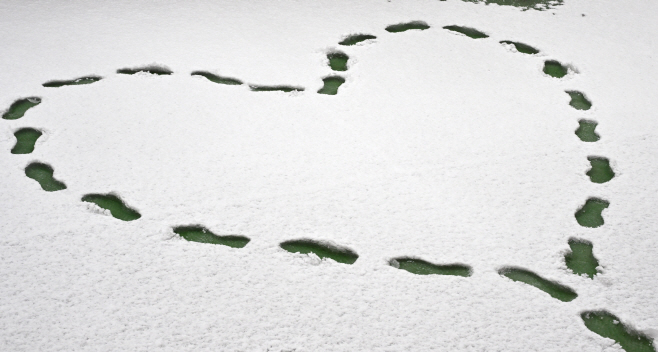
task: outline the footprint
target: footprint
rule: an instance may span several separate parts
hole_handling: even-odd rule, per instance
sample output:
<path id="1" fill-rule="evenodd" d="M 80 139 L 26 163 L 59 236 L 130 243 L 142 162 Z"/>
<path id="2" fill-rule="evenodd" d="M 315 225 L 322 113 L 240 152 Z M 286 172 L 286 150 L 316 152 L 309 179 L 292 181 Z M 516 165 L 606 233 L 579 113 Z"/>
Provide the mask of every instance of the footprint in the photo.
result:
<path id="1" fill-rule="evenodd" d="M 351 46 L 367 40 L 376 39 L 376 36 L 367 34 L 355 34 L 347 37 L 340 42 L 338 43 L 341 45 L 347 46 Z"/>
<path id="2" fill-rule="evenodd" d="M 174 72 L 166 68 L 157 66 L 145 66 L 147 67 L 135 68 L 126 68 L 117 70 L 117 73 L 121 74 L 125 74 L 132 75 L 139 72 L 144 72 L 157 75 L 170 75 Z"/>
<path id="3" fill-rule="evenodd" d="M 324 85 L 318 92 L 319 94 L 336 95 L 340 86 L 345 82 L 345 79 L 339 76 L 330 76 L 323 78 Z"/>
<path id="4" fill-rule="evenodd" d="M 232 85 L 241 85 L 244 83 L 243 82 L 237 79 L 225 77 L 221 77 L 205 71 L 195 71 L 190 74 L 193 76 L 201 76 L 211 81 L 219 84 Z"/>
<path id="5" fill-rule="evenodd" d="M 593 254 L 593 245 L 590 241 L 572 238 L 567 242 L 572 250 L 565 255 L 565 262 L 567 267 L 572 270 L 574 274 L 580 275 L 585 274 L 592 279 L 597 273 L 597 268 L 600 264 Z"/>
<path id="6" fill-rule="evenodd" d="M 526 44 L 518 42 L 508 41 L 500 41 L 501 44 L 509 45 L 513 45 L 517 51 L 521 53 L 533 55 L 539 53 L 539 50 Z"/>
<path id="7" fill-rule="evenodd" d="M 499 270 L 498 273 L 509 278 L 514 281 L 519 281 L 535 287 L 547 293 L 554 298 L 567 302 L 571 301 L 577 297 L 577 293 L 572 289 L 556 282 L 545 279 L 534 273 L 525 269 L 509 267 L 506 267 Z"/>
<path id="8" fill-rule="evenodd" d="M 579 128 L 574 132 L 583 142 L 594 142 L 599 141 L 600 137 L 595 131 L 595 129 L 598 124 L 596 121 L 590 120 L 581 119 L 579 122 Z"/>
<path id="9" fill-rule="evenodd" d="M 471 38 L 476 39 L 488 38 L 489 36 L 483 32 L 480 31 L 476 29 L 469 27 L 452 25 L 448 26 L 444 26 L 443 28 L 451 31 L 460 33 L 465 35 Z"/>
<path id="10" fill-rule="evenodd" d="M 303 91 L 306 89 L 299 87 L 288 86 L 282 85 L 273 86 L 253 85 L 249 85 L 249 86 L 252 91 L 259 92 L 267 92 L 271 91 L 292 92 Z"/>
<path id="11" fill-rule="evenodd" d="M 437 265 L 423 260 L 404 257 L 392 259 L 388 264 L 399 269 L 405 270 L 411 273 L 419 275 L 450 275 L 468 277 L 472 275 L 472 269 L 470 266 L 459 264 Z"/>
<path id="12" fill-rule="evenodd" d="M 235 248 L 244 248 L 250 241 L 250 239 L 246 237 L 237 235 L 225 235 L 221 236 L 213 233 L 204 227 L 196 225 L 192 226 L 183 226 L 175 227 L 173 231 L 188 241 L 223 245 Z"/>
<path id="13" fill-rule="evenodd" d="M 70 80 L 55 80 L 47 82 L 42 85 L 45 87 L 60 87 L 70 85 L 81 85 L 90 84 L 98 81 L 102 79 L 102 77 L 96 76 L 88 76 Z"/>
<path id="14" fill-rule="evenodd" d="M 589 159 L 591 165 L 591 169 L 586 173 L 590 178 L 591 181 L 595 183 L 604 183 L 610 181 L 615 175 L 609 164 L 609 159 L 603 157 L 591 156 L 587 158 Z"/>
<path id="15" fill-rule="evenodd" d="M 569 70 L 566 66 L 564 66 L 559 62 L 555 60 L 547 60 L 544 65 L 543 72 L 548 75 L 552 77 L 559 78 L 561 78 L 567 75 Z"/>
<path id="16" fill-rule="evenodd" d="M 31 154 L 34 150 L 35 144 L 38 138 L 42 135 L 41 131 L 31 128 L 24 128 L 17 130 L 14 134 L 17 140 L 15 145 L 10 152 L 13 154 Z"/>
<path id="17" fill-rule="evenodd" d="M 333 71 L 346 71 L 347 69 L 347 63 L 349 59 L 349 58 L 345 53 L 339 52 L 332 52 L 327 55 L 327 57 L 329 61 L 329 65 Z"/>
<path id="18" fill-rule="evenodd" d="M 25 172 L 26 176 L 35 180 L 38 182 L 43 190 L 50 192 L 66 189 L 66 185 L 62 182 L 57 180 L 53 177 L 54 171 L 52 167 L 46 164 L 38 162 L 34 162 L 25 167 Z"/>
<path id="19" fill-rule="evenodd" d="M 601 336 L 614 340 L 627 352 L 656 352 L 651 339 L 642 333 L 635 330 L 624 324 L 614 315 L 604 310 L 586 311 L 581 313 L 581 317 L 586 327 L 593 332 Z"/>
<path id="20" fill-rule="evenodd" d="M 110 211 L 112 216 L 123 221 L 132 221 L 140 218 L 142 216 L 137 211 L 127 206 L 120 198 L 113 194 L 87 194 L 80 199 L 85 202 L 93 203 L 102 208 Z"/>
<path id="21" fill-rule="evenodd" d="M 571 96 L 571 100 L 569 104 L 569 105 L 578 110 L 588 110 L 591 108 L 592 104 L 585 96 L 584 94 L 578 91 L 564 91 Z"/>
<path id="22" fill-rule="evenodd" d="M 294 253 L 301 253 L 305 254 L 312 253 L 316 254 L 319 258 L 330 258 L 338 262 L 348 264 L 353 264 L 358 258 L 358 254 L 350 249 L 342 247 L 333 246 L 310 240 L 300 239 L 302 240 L 296 240 L 286 241 L 280 244 L 280 247 L 289 252 Z"/>
<path id="23" fill-rule="evenodd" d="M 602 199 L 596 198 L 589 198 L 586 202 L 575 214 L 576 219 L 581 226 L 586 227 L 594 228 L 602 226 L 604 224 L 604 220 L 602 216 L 602 211 L 609 207 L 609 202 Z"/>
<path id="24" fill-rule="evenodd" d="M 390 25 L 385 28 L 387 32 L 396 33 L 403 32 L 409 30 L 425 30 L 431 28 L 426 22 L 420 21 L 412 21 L 412 22 L 396 24 L 394 25 Z"/>
<path id="25" fill-rule="evenodd" d="M 2 116 L 3 119 L 10 120 L 14 120 L 19 119 L 24 116 L 27 110 L 41 103 L 42 99 L 38 97 L 30 97 L 26 98 L 20 99 L 11 104 L 9 108 Z"/>

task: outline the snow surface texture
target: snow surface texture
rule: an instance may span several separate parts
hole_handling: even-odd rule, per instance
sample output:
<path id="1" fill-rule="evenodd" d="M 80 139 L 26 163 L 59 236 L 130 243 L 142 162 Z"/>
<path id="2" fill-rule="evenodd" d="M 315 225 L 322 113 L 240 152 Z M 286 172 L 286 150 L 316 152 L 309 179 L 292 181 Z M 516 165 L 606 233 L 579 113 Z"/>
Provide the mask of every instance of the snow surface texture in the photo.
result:
<path id="1" fill-rule="evenodd" d="M 123 1 L 104 6 L 74 1 L 58 6 L 17 2 L 1 3 L 3 37 L 2 106 L 8 107 L 17 99 L 38 95 L 44 101 L 17 120 L 1 121 L 2 185 L 0 317 L 2 350 L 44 350 L 445 351 L 583 351 L 620 350 L 619 345 L 588 330 L 579 317 L 582 311 L 606 309 L 635 329 L 655 338 L 658 327 L 656 228 L 658 121 L 655 117 L 658 70 L 653 63 L 656 4 L 648 1 L 631 4 L 571 2 L 545 13 L 458 2 L 352 2 L 166 3 L 154 8 Z M 282 241 L 307 238 L 349 247 L 360 255 L 353 266 L 287 252 L 278 246 Z M 530 286 L 501 277 L 497 270 L 509 266 L 521 267 L 575 289 L 579 298 L 564 303 Z M 592 280 L 572 274 L 563 263 L 569 237 L 591 240 L 602 271 Z M 473 269 L 471 277 L 415 275 L 388 265 L 391 258 L 418 257 L 433 263 L 464 263 Z M 244 249 L 188 242 L 173 233 L 172 227 L 197 223 L 218 234 L 240 234 L 252 240 Z M 80 198 L 85 194 L 114 192 L 143 215 L 139 220 L 124 223 Z M 351 57 L 337 96 L 316 94 L 325 76 L 332 75 L 325 54 L 339 49 Z M 253 92 L 246 86 L 220 86 L 190 72 L 205 70 L 254 84 L 305 86 L 303 93 Z M 50 164 L 68 189 L 47 193 L 23 171 L 33 160 Z M 573 215 L 590 196 L 610 201 L 600 228 L 581 228 Z M 591 154 L 608 157 L 617 176 L 606 184 L 592 184 L 586 175 Z M 32 154 L 12 155 L 13 133 L 24 126 L 43 130 Z M 596 120 L 601 141 L 584 144 L 573 133 L 582 118 Z M 169 76 L 113 74 L 117 69 L 161 64 L 175 72 Z M 543 63 L 550 58 L 572 66 L 572 72 L 561 80 L 542 74 Z M 91 75 L 105 77 L 92 85 L 46 88 L 42 83 Z M 583 112 L 571 108 L 566 90 L 583 91 L 594 105 Z M 528 57 L 498 43 L 502 40 L 516 40 L 539 48 L 542 53 Z M 385 26 L 419 20 L 429 24 L 428 30 L 387 33 Z M 473 27 L 491 36 L 476 40 L 441 28 L 452 24 Z M 374 34 L 378 39 L 343 48 L 336 43 L 353 33 Z"/>

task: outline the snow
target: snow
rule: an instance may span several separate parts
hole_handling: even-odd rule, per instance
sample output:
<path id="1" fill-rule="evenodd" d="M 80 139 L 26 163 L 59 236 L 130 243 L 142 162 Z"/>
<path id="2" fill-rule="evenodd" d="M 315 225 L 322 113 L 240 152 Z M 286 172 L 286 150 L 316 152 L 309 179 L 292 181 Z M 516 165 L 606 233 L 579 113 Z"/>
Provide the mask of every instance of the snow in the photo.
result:
<path id="1" fill-rule="evenodd" d="M 206 350 L 231 351 L 595 351 L 620 349 L 585 327 L 578 313 L 602 308 L 655 339 L 658 322 L 656 216 L 658 132 L 655 52 L 655 2 L 571 1 L 546 13 L 460 2 L 300 1 L 274 2 L 161 2 L 158 6 L 124 0 L 104 5 L 81 0 L 50 4 L 7 1 L 0 4 L 3 55 L 0 73 L 0 105 L 3 109 L 19 98 L 38 95 L 44 101 L 19 120 L 0 122 L 1 165 L 0 218 L 0 349 L 13 351 Z M 286 252 L 277 246 L 285 240 L 309 238 L 348 247 L 360 255 L 354 266 Z M 574 288 L 579 297 L 567 304 L 527 285 L 499 276 L 498 268 L 515 265 Z M 472 277 L 418 276 L 389 266 L 389 260 L 408 255 L 436 263 L 462 263 L 473 267 Z M 563 263 L 570 236 L 590 240 L 603 271 L 592 280 L 572 274 Z M 253 240 L 243 249 L 188 242 L 172 232 L 174 226 L 199 224 L 218 234 L 240 234 Z M 143 215 L 138 221 L 122 222 L 80 199 L 84 194 L 114 192 Z M 254 84 L 305 86 L 305 92 L 250 92 L 247 86 L 223 86 L 189 74 L 194 70 L 206 70 Z M 330 71 L 325 54 L 339 49 L 351 57 L 337 96 L 315 94 Z M 573 215 L 588 197 L 601 197 L 611 203 L 603 213 L 606 225 L 595 229 L 579 227 Z M 31 161 L 48 162 L 68 189 L 48 194 L 23 173 Z M 586 176 L 589 154 L 608 157 L 617 177 L 605 184 L 592 184 Z M 13 132 L 25 126 L 44 130 L 32 154 L 12 156 Z M 163 64 L 174 72 L 172 76 L 117 75 L 117 68 Z M 582 143 L 573 133 L 582 117 L 598 121 L 599 143 Z M 89 85 L 45 89 L 43 82 L 100 74 L 105 79 Z M 550 58 L 572 66 L 576 72 L 557 80 L 542 74 L 543 63 Z M 574 111 L 564 90 L 582 90 L 593 103 L 591 111 Z M 476 40 L 440 28 L 447 25 L 464 25 L 486 32 L 490 38 Z M 387 33 L 385 26 L 416 20 L 428 22 L 429 30 Z M 374 34 L 379 38 L 346 48 L 336 43 L 352 32 Z M 539 55 L 524 55 L 498 43 L 502 40 L 520 41 L 542 50 Z"/>

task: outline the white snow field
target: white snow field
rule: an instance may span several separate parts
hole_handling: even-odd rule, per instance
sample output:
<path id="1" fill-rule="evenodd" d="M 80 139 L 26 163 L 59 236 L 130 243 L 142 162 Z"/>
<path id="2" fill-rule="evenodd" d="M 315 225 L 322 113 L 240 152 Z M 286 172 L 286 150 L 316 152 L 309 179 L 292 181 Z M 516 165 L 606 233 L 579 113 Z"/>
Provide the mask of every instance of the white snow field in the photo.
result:
<path id="1" fill-rule="evenodd" d="M 0 114 L 21 98 L 40 97 L 42 102 L 17 119 L 0 121 L 0 351 L 619 351 L 620 344 L 587 328 L 581 315 L 590 311 L 608 311 L 636 338 L 655 339 L 640 352 L 658 349 L 658 53 L 658 5 L 655 1 L 571 0 L 546 11 L 456 1 L 340 0 L 325 1 L 70 1 L 50 2 L 7 0 L 0 2 Z M 348 248 L 360 256 L 353 265 L 284 250 L 280 243 L 298 238 Z M 529 284 L 508 279 L 498 271 L 507 267 L 522 268 L 572 289 L 578 297 L 566 303 Z M 471 267 L 471 276 L 417 275 L 390 265 L 392 258 L 418 258 L 434 264 L 461 264 Z M 571 238 L 590 241 L 599 266 L 594 278 L 575 274 L 565 263 Z M 177 226 L 200 225 L 218 235 L 241 235 L 252 240 L 243 248 L 187 241 L 172 230 Z M 114 194 L 142 215 L 135 221 L 122 221 L 81 197 L 93 193 Z M 32 161 L 50 165 L 66 189 L 46 193 L 24 170 Z M 609 201 L 600 227 L 581 227 L 574 215 L 590 197 Z M 589 181 L 589 155 L 609 158 L 615 177 L 602 185 Z M 43 131 L 31 154 L 12 154 L 16 131 L 27 126 Z M 581 119 L 597 121 L 598 142 L 582 142 L 574 133 Z M 173 75 L 117 74 L 117 70 L 153 65 L 169 68 Z M 43 83 L 94 75 L 104 78 L 92 84 L 51 88 Z M 336 95 L 318 94 L 323 78 L 336 75 L 346 79 Z M 347 71 L 331 71 L 326 54 L 339 50 L 349 56 Z M 240 80 L 244 85 L 221 85 L 190 73 L 200 70 Z M 565 78 L 543 74 L 545 60 L 556 60 L 570 68 Z M 431 28 L 391 34 L 386 26 L 422 20 Z M 250 91 L 249 85 L 287 85 L 306 89 L 291 93 Z M 583 92 L 593 105 L 588 111 L 570 107 L 570 90 Z M 472 27 L 490 36 L 478 40 L 442 27 L 452 25 Z M 371 34 L 377 38 L 348 47 L 337 44 L 350 34 Z M 537 55 L 521 54 L 501 40 L 519 41 L 541 50 Z"/>

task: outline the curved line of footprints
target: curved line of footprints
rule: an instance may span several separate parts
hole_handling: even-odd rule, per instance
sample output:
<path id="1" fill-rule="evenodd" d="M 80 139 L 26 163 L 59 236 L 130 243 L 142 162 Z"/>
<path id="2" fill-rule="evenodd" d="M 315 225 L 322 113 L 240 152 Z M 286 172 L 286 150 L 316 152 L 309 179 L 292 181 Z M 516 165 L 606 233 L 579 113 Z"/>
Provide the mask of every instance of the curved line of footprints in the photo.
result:
<path id="1" fill-rule="evenodd" d="M 581 317 L 587 328 L 599 335 L 613 339 L 627 351 L 655 351 L 650 338 L 625 324 L 621 324 L 616 316 L 604 310 L 581 311 Z M 573 289 L 557 282 L 546 279 L 526 269 L 506 265 L 497 271 L 502 276 L 535 287 L 564 302 L 573 301 L 578 295 Z M 358 258 L 358 254 L 351 249 L 309 239 L 297 239 L 281 243 L 280 248 L 295 253 L 313 253 L 321 258 L 330 258 L 340 263 L 353 264 Z M 472 276 L 472 267 L 458 263 L 442 264 L 431 263 L 415 257 L 399 257 L 390 260 L 389 265 L 419 275 L 453 275 L 467 277 Z M 592 253 L 593 244 L 585 239 L 571 238 L 567 241 L 571 249 L 565 256 L 565 264 L 575 274 L 592 279 L 598 272 L 599 263 Z M 189 241 L 224 245 L 241 249 L 249 243 L 249 238 L 237 235 L 221 236 L 200 225 L 175 226 L 172 231 Z M 328 66 L 334 72 L 322 78 L 324 85 L 317 94 L 336 95 L 340 86 L 347 80 L 339 73 L 349 71 L 349 56 L 341 51 L 332 51 L 327 53 Z M 125 221 L 137 220 L 142 216 L 126 204 L 116 194 L 87 194 L 80 200 L 92 203 L 110 212 L 113 217 Z M 604 224 L 602 213 L 609 205 L 609 201 L 591 196 L 575 214 L 576 221 L 583 227 L 596 228 Z M 64 183 L 54 178 L 54 169 L 49 165 L 34 161 L 25 168 L 26 176 L 36 180 L 45 191 L 57 191 L 67 188 Z M 585 173 L 593 183 L 604 183 L 610 181 L 615 175 L 607 158 L 600 156 L 588 156 L 592 168 Z M 10 152 L 14 154 L 28 154 L 33 151 L 36 141 L 43 134 L 40 130 L 26 127 L 15 131 L 16 144 Z M 38 97 L 27 97 L 14 102 L 3 115 L 3 119 L 13 120 L 21 118 L 30 109 L 40 104 L 42 100 Z M 598 122 L 581 118 L 575 134 L 585 143 L 597 142 L 601 138 L 595 131 Z M 554 60 L 545 60 L 543 71 L 546 75 L 559 79 L 573 72 L 572 68 Z M 391 25 L 385 28 L 388 33 L 400 33 L 411 30 L 428 30 L 430 26 L 421 20 Z M 471 27 L 452 25 L 442 28 L 456 34 L 477 40 L 488 38 L 487 34 Z M 575 110 L 588 111 L 593 105 L 582 91 L 566 90 L 571 99 L 570 104 Z M 57 80 L 44 83 L 43 87 L 60 87 L 70 85 L 90 84 L 103 79 L 98 76 L 87 76 L 71 80 Z M 241 80 L 230 77 L 222 77 L 206 71 L 195 71 L 190 75 L 204 77 L 214 83 L 226 85 L 244 85 Z M 371 43 L 378 37 L 368 34 L 354 34 L 343 38 L 339 45 L 346 47 Z M 171 75 L 172 71 L 162 67 L 149 66 L 117 70 L 118 74 L 132 74 L 143 72 L 158 75 Z M 531 56 L 540 53 L 538 49 L 523 43 L 504 40 L 500 44 L 514 51 Z M 257 92 L 270 91 L 293 92 L 305 91 L 302 87 L 283 85 L 272 86 L 249 84 L 250 89 Z"/>

